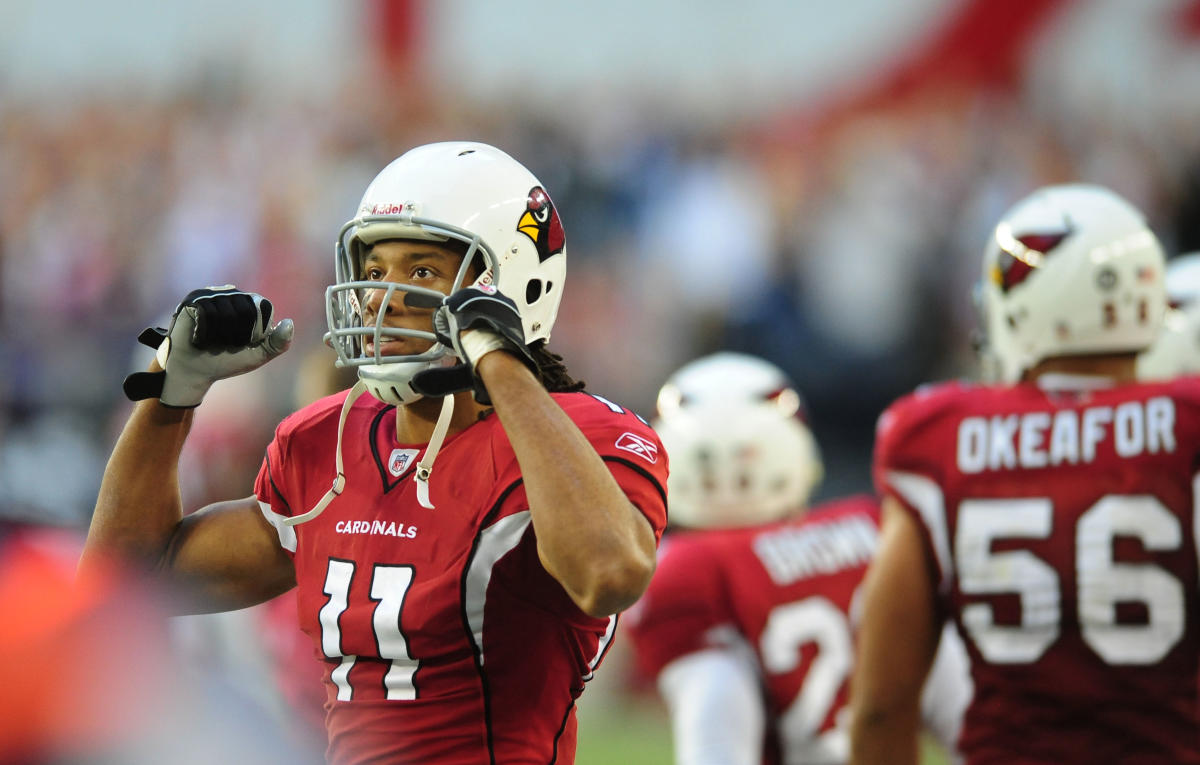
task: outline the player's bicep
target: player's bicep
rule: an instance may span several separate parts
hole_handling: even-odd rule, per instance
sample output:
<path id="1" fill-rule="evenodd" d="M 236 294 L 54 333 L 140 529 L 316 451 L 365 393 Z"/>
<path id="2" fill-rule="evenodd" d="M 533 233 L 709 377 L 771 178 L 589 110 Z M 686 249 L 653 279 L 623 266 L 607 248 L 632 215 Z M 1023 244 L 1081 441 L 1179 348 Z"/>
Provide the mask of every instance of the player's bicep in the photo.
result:
<path id="1" fill-rule="evenodd" d="M 665 528 L 667 519 L 666 506 L 665 477 L 650 471 L 631 461 L 610 456 L 604 458 L 604 462 L 630 503 L 631 511 L 631 523 L 636 519 L 639 537 L 644 537 L 642 526 L 650 532 L 648 539 L 652 551 Z"/>
<path id="2" fill-rule="evenodd" d="M 191 596 L 182 609 L 191 613 L 237 609 L 263 602 L 283 593 L 296 584 L 293 562 L 280 545 L 276 529 L 263 518 L 256 497 L 251 497 L 213 504 L 187 516 L 182 520 L 171 540 L 162 564 Z"/>

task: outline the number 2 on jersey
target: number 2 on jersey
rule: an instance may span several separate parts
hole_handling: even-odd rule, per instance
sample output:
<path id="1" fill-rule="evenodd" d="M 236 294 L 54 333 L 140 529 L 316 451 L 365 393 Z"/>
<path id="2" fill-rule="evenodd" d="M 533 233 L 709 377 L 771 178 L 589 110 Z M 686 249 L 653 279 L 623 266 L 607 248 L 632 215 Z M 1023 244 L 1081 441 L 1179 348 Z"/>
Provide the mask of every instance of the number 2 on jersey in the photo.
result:
<path id="1" fill-rule="evenodd" d="M 853 664 L 853 643 L 846 615 L 825 597 L 814 596 L 776 607 L 770 613 L 760 639 L 760 648 L 765 672 L 772 674 L 785 674 L 796 669 L 800 661 L 800 646 L 812 642 L 818 648 L 795 699 L 781 717 L 780 733 L 791 760 L 803 753 L 806 760 L 832 761 L 845 760 L 849 754 L 847 733 L 840 724 L 821 735 L 820 728 L 838 699 L 838 693 L 846 681 Z"/>
<path id="2" fill-rule="evenodd" d="M 1175 575 L 1152 563 L 1126 563 L 1114 561 L 1114 540 L 1118 537 L 1136 538 L 1148 552 L 1176 551 L 1184 543 L 1180 520 L 1157 499 L 1149 495 L 1112 495 L 1102 498 L 1081 515 L 1075 527 L 1075 560 L 1077 613 L 1082 639 L 1094 652 L 1110 665 L 1146 665 L 1158 662 L 1181 640 L 1185 628 L 1186 591 Z M 985 660 L 997 664 L 1031 663 L 1039 659 L 1060 636 L 1062 587 L 1056 569 L 1027 550 L 994 551 L 994 542 L 1012 539 L 1049 539 L 1054 519 L 1052 502 L 1047 498 L 965 500 L 960 504 L 954 548 L 960 590 L 966 595 L 1018 594 L 1022 618 L 1019 625 L 997 625 L 991 604 L 973 602 L 962 609 L 962 624 Z M 1116 621 L 1118 603 L 1142 603 L 1147 617 L 1144 624 L 1121 624 Z"/>

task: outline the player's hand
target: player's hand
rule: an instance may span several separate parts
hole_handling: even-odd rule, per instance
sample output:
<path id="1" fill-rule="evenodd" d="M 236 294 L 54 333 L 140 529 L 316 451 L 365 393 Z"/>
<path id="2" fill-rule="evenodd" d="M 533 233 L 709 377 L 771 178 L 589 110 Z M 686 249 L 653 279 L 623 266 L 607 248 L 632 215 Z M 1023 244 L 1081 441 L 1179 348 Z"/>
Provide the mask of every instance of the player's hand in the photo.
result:
<path id="1" fill-rule="evenodd" d="M 157 349 L 156 358 L 163 371 L 134 373 L 127 377 L 123 386 L 125 394 L 133 401 L 156 397 L 165 405 L 180 408 L 190 408 L 199 405 L 212 382 L 252 371 L 287 350 L 293 337 L 294 327 L 290 318 L 271 326 L 273 308 L 270 301 L 258 294 L 241 291 L 231 285 L 192 290 L 176 308 L 169 329 L 149 328 L 141 333 L 138 341 Z"/>
<path id="2" fill-rule="evenodd" d="M 485 404 L 491 403 L 485 387 L 474 370 L 482 356 L 495 351 L 508 352 L 520 359 L 536 374 L 538 369 L 525 342 L 522 322 L 516 303 L 487 285 L 461 289 L 443 299 L 433 314 L 433 328 L 439 342 L 451 348 L 463 363 L 452 367 L 437 368 L 417 373 L 412 382 L 413 388 L 425 395 L 438 396 L 473 389 L 476 400 Z M 405 300 L 411 305 L 424 303 L 426 298 L 410 293 Z"/>

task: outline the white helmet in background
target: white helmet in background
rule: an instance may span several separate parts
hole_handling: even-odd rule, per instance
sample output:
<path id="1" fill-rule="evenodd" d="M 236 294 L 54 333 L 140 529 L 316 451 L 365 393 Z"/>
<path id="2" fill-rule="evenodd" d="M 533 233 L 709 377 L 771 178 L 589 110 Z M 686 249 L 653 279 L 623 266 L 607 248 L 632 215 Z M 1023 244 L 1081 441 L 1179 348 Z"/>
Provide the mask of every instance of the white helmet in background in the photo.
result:
<path id="1" fill-rule="evenodd" d="M 755 525 L 777 520 L 803 508 L 824 471 L 815 441 L 805 421 L 802 399 L 786 375 L 774 365 L 753 356 L 722 352 L 692 361 L 674 373 L 659 391 L 655 427 L 669 456 L 671 468 L 668 478 L 669 516 L 673 524 L 694 528 L 723 528 Z"/>
<path id="2" fill-rule="evenodd" d="M 383 300 L 405 299 L 408 292 L 440 300 L 444 294 L 425 288 L 394 283 L 361 281 L 360 261 L 366 247 L 384 240 L 407 239 L 462 242 L 467 250 L 455 282 L 461 284 L 473 261 L 483 266 L 473 285 L 492 285 L 518 305 L 527 343 L 548 339 L 560 304 L 566 269 L 565 236 L 558 213 L 543 185 L 524 166 L 499 149 L 479 142 L 444 142 L 414 148 L 385 167 L 366 189 L 355 218 L 343 225 L 335 245 L 336 283 L 327 289 L 328 341 L 337 353 L 337 366 L 355 366 L 368 391 L 380 401 L 400 405 L 422 398 L 408 383 L 417 372 L 441 363 L 453 351 L 435 342 L 432 348 L 420 354 L 381 356 L 382 337 L 414 337 L 435 341 L 433 332 L 383 327 L 383 311 L 371 326 L 363 326 L 361 311 L 365 289 L 388 289 Z M 365 357 L 362 352 L 365 339 L 373 339 L 376 353 Z"/>
<path id="3" fill-rule="evenodd" d="M 1115 193 L 1098 186 L 1077 184 L 1044 187 L 1016 204 L 999 222 L 985 250 L 980 296 L 985 338 L 982 350 L 985 378 L 1011 383 L 1019 380 L 1024 372 L 1044 359 L 1055 356 L 1135 352 L 1145 349 L 1157 338 L 1166 304 L 1163 280 L 1164 256 L 1160 245 L 1139 211 Z"/>
<path id="4" fill-rule="evenodd" d="M 1167 262 L 1165 284 L 1169 305 L 1158 340 L 1138 359 L 1138 377 L 1145 380 L 1163 380 L 1185 375 L 1200 374 L 1200 252 L 1191 252 L 1174 257 Z"/>

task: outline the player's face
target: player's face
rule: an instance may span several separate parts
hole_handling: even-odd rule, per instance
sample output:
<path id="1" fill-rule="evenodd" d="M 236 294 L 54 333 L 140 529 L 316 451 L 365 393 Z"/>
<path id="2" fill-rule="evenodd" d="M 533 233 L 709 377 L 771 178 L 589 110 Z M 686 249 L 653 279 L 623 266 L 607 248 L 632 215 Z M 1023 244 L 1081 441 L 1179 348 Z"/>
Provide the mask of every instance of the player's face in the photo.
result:
<path id="1" fill-rule="evenodd" d="M 391 282 L 428 288 L 449 294 L 457 288 L 454 282 L 463 257 L 458 249 L 436 242 L 400 240 L 390 240 L 374 244 L 364 255 L 361 269 L 362 279 L 366 281 Z M 429 331 L 432 327 L 432 309 L 416 308 L 405 305 L 403 291 L 395 291 L 388 305 L 382 305 L 386 289 L 364 291 L 363 326 L 373 326 L 382 310 L 384 316 L 382 326 Z M 429 349 L 433 343 L 417 338 L 391 337 L 383 340 L 382 355 L 417 354 Z M 375 352 L 373 340 L 367 338 L 364 342 L 364 352 L 371 355 Z"/>

